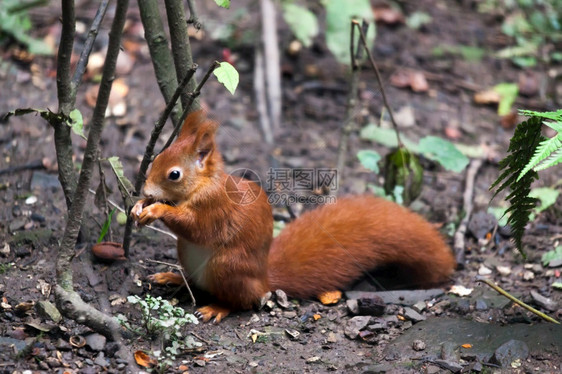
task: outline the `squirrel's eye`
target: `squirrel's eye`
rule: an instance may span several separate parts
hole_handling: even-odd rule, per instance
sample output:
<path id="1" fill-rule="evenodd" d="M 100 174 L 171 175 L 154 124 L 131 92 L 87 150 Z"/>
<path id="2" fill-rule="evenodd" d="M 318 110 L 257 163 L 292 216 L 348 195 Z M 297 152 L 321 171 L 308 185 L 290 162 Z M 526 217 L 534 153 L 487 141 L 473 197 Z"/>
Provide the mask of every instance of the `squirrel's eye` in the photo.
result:
<path id="1" fill-rule="evenodd" d="M 173 170 L 169 173 L 168 178 L 170 180 L 175 181 L 179 179 L 181 175 L 181 172 L 178 170 Z"/>

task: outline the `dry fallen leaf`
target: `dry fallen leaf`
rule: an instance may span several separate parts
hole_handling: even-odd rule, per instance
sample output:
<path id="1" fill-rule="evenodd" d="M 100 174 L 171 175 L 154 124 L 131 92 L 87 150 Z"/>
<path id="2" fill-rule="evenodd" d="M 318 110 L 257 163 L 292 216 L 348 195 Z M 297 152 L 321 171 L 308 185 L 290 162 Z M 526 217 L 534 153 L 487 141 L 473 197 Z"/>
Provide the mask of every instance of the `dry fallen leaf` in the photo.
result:
<path id="1" fill-rule="evenodd" d="M 390 82 L 393 86 L 401 88 L 405 88 L 409 87 L 415 92 L 425 92 L 429 90 L 429 85 L 424 73 L 422 71 L 406 70 L 400 70 L 391 75 Z"/>
<path id="2" fill-rule="evenodd" d="M 462 344 L 461 347 L 465 348 L 469 349 L 467 348 L 472 348 L 472 344 L 468 343 L 464 343 L 466 344 Z"/>
<path id="3" fill-rule="evenodd" d="M 108 242 L 103 242 L 95 244 L 92 248 L 92 252 L 96 257 L 100 259 L 112 261 L 119 260 L 126 260 L 124 253 L 124 249 L 120 243 Z"/>
<path id="4" fill-rule="evenodd" d="M 313 317 L 314 320 L 316 321 L 322 318 L 320 314 L 314 314 Z"/>
<path id="5" fill-rule="evenodd" d="M 325 292 L 318 296 L 319 301 L 324 305 L 328 305 L 335 304 L 341 299 L 342 295 L 341 291 L 332 291 L 328 292 Z"/>
<path id="6" fill-rule="evenodd" d="M 404 23 L 405 19 L 404 16 L 399 9 L 386 6 L 381 7 L 376 7 L 373 9 L 374 17 L 375 21 L 380 22 L 387 24 L 392 25 L 399 23 Z"/>
<path id="7" fill-rule="evenodd" d="M 491 88 L 490 90 L 483 91 L 475 93 L 474 97 L 474 101 L 478 104 L 495 104 L 500 102 L 501 98 L 500 94 Z"/>
<path id="8" fill-rule="evenodd" d="M 516 125 L 518 121 L 518 116 L 516 112 L 512 112 L 510 113 L 505 115 L 501 117 L 500 122 L 502 128 L 507 129 L 513 129 Z"/>
<path id="9" fill-rule="evenodd" d="M 454 285 L 450 288 L 449 293 L 452 293 L 462 297 L 463 296 L 467 296 L 471 294 L 473 290 L 472 288 L 467 288 L 461 285 Z"/>
<path id="10" fill-rule="evenodd" d="M 150 357 L 149 355 L 142 351 L 135 351 L 134 356 L 136 363 L 140 366 L 148 368 L 155 366 L 158 363 L 155 359 Z"/>

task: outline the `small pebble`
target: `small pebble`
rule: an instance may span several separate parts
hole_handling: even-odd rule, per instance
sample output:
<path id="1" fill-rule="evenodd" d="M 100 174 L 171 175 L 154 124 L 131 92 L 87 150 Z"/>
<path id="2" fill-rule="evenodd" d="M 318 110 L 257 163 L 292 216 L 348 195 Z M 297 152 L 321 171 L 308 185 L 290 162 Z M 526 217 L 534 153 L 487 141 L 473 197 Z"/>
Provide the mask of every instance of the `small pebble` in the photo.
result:
<path id="1" fill-rule="evenodd" d="M 527 281 L 533 280 L 535 278 L 535 274 L 532 271 L 528 270 L 523 273 L 523 279 Z"/>
<path id="2" fill-rule="evenodd" d="M 423 340 L 416 339 L 418 340 L 414 340 L 412 344 L 412 348 L 416 351 L 421 351 L 425 350 L 426 346 L 425 342 L 421 341 Z"/>
<path id="3" fill-rule="evenodd" d="M 481 264 L 478 270 L 478 274 L 482 276 L 490 275 L 492 272 L 492 270 L 488 268 L 482 264 Z"/>

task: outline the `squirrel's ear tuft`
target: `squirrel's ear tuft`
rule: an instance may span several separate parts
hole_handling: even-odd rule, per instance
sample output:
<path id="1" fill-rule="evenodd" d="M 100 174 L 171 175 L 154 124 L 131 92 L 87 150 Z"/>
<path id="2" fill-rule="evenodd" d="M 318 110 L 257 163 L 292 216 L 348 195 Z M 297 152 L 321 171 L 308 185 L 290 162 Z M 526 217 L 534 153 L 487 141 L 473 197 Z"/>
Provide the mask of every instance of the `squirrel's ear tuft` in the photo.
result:
<path id="1" fill-rule="evenodd" d="M 194 145 L 197 151 L 198 152 L 206 155 L 212 151 L 215 147 L 215 134 L 218 127 L 218 123 L 214 121 L 206 119 L 199 127 L 195 135 Z"/>
<path id="2" fill-rule="evenodd" d="M 205 110 L 199 109 L 199 110 L 189 113 L 184 122 L 180 131 L 178 135 L 178 139 L 185 139 L 196 134 L 201 126 L 208 120 Z"/>

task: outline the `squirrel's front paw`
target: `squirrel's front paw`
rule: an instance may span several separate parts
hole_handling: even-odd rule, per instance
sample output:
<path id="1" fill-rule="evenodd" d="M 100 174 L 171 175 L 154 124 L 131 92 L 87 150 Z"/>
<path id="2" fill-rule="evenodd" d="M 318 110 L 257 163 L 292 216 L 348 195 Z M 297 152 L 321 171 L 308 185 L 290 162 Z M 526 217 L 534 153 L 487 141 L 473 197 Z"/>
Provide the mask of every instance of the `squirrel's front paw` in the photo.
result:
<path id="1" fill-rule="evenodd" d="M 142 204 L 140 213 L 134 209 L 138 209 L 137 205 L 140 203 L 137 203 L 133 208 L 132 212 L 135 216 L 135 218 L 139 225 L 145 225 L 149 224 L 158 219 L 162 218 L 166 211 L 167 205 L 160 203 L 156 203 L 146 206 L 142 208 Z"/>

